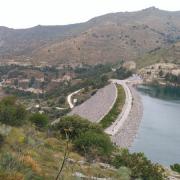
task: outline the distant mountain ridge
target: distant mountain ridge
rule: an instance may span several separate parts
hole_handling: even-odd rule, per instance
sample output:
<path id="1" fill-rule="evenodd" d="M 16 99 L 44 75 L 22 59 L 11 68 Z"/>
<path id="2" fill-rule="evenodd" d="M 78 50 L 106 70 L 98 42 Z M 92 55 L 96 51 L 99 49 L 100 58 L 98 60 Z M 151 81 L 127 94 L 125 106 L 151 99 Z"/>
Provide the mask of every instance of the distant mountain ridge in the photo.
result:
<path id="1" fill-rule="evenodd" d="M 113 13 L 97 17 L 83 23 L 61 26 L 38 26 L 26 29 L 12 29 L 4 27 L 0 27 L 0 60 L 7 59 L 14 59 L 16 60 L 29 58 L 32 62 L 37 63 L 45 62 L 50 64 L 75 63 L 85 63 L 92 64 L 108 62 L 115 62 L 119 60 L 123 60 L 127 61 L 132 60 L 136 60 L 140 57 L 157 49 L 162 48 L 168 48 L 172 46 L 172 44 L 180 40 L 180 11 L 173 12 L 161 10 L 153 7 L 134 12 L 125 12 Z"/>

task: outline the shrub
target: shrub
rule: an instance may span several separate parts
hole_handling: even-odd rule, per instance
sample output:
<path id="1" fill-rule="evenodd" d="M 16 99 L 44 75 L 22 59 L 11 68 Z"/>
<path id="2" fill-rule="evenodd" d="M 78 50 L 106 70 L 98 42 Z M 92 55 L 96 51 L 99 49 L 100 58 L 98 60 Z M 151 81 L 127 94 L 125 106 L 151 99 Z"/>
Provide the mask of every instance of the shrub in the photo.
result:
<path id="1" fill-rule="evenodd" d="M 66 98 L 63 96 L 61 96 L 58 101 L 59 104 L 61 105 L 65 103 L 66 102 Z"/>
<path id="2" fill-rule="evenodd" d="M 113 165 L 117 168 L 124 166 L 128 167 L 131 171 L 131 176 L 134 178 L 141 178 L 149 180 L 155 180 L 153 179 L 159 180 L 163 180 L 165 177 L 165 171 L 160 165 L 156 164 L 154 164 L 149 160 L 145 157 L 143 153 L 134 153 L 130 154 L 128 150 L 124 149 L 126 150 L 122 150 L 121 153 L 115 156 L 113 161 Z"/>
<path id="3" fill-rule="evenodd" d="M 35 124 L 35 126 L 41 129 L 42 128 L 43 128 L 47 127 L 48 123 L 48 118 L 45 114 L 35 113 L 36 114 L 32 114 L 30 117 L 30 121 Z"/>
<path id="4" fill-rule="evenodd" d="M 0 148 L 1 148 L 4 142 L 4 138 L 0 133 Z"/>
<path id="5" fill-rule="evenodd" d="M 120 177 L 120 179 L 125 180 L 130 180 L 131 178 L 131 170 L 129 168 L 122 166 L 118 169 L 118 174 Z"/>
<path id="6" fill-rule="evenodd" d="M 18 172 L 10 172 L 8 173 L 4 172 L 0 172 L 0 179 L 5 180 L 24 180 L 25 179 L 23 174 L 22 174 Z"/>
<path id="7" fill-rule="evenodd" d="M 40 174 L 41 173 L 41 169 L 39 165 L 31 156 L 27 155 L 28 156 L 22 156 L 20 159 L 24 166 L 25 164 L 26 167 L 30 167 L 35 173 Z"/>
<path id="8" fill-rule="evenodd" d="M 0 163 L 0 170 L 3 171 L 19 171 L 24 168 L 24 167 L 21 162 L 16 159 L 18 158 L 15 158 L 12 154 L 7 152 L 8 153 L 5 153 L 1 154 Z"/>
<path id="9" fill-rule="evenodd" d="M 40 178 L 42 177 L 38 175 L 41 171 L 40 167 L 38 165 L 31 157 L 27 156 L 18 156 L 18 157 L 10 153 L 6 152 L 7 153 L 2 153 L 0 159 L 0 179 L 7 180 L 17 180 L 30 179 L 34 179 L 41 180 L 45 178 Z"/>
<path id="10" fill-rule="evenodd" d="M 100 126 L 96 124 L 92 123 L 87 120 L 76 115 L 72 116 L 65 116 L 61 118 L 60 122 L 56 125 L 55 129 L 59 130 L 63 137 L 66 137 L 66 133 L 65 132 L 67 129 L 70 130 L 69 137 L 73 140 L 80 136 L 80 135 L 85 133 L 85 132 L 89 130 L 93 130 L 97 132 L 102 132 L 102 130 Z"/>
<path id="11" fill-rule="evenodd" d="M 97 156 L 103 158 L 103 159 L 107 159 L 112 152 L 113 148 L 113 146 L 110 139 L 108 135 L 106 135 L 102 129 L 98 124 L 92 123 L 87 120 L 76 115 L 74 116 L 67 116 L 62 118 L 55 128 L 58 129 L 63 136 L 64 138 L 66 135 L 67 130 L 70 138 L 74 144 L 77 151 L 82 154 L 85 154 L 86 157 L 89 158 Z"/>
<path id="12" fill-rule="evenodd" d="M 99 133 L 95 132 L 89 130 L 77 138 L 74 143 L 75 144 L 75 148 L 80 152 L 83 152 L 89 156 L 91 156 L 95 157 L 96 155 L 101 156 L 108 156 L 112 153 L 113 147 L 113 146 L 110 139 L 107 135 L 103 133 Z"/>
<path id="13" fill-rule="evenodd" d="M 132 72 L 123 67 L 119 67 L 121 68 L 117 69 L 116 74 L 116 78 L 121 79 L 122 80 L 127 78 L 131 76 L 132 74 Z"/>
<path id="14" fill-rule="evenodd" d="M 8 136 L 12 129 L 12 127 L 7 125 L 3 124 L 0 123 L 0 134 L 3 136 Z"/>
<path id="15" fill-rule="evenodd" d="M 7 105 L 14 105 L 16 102 L 16 97 L 14 96 L 8 96 L 4 98 L 1 100 L 1 102 L 2 104 Z"/>
<path id="16" fill-rule="evenodd" d="M 176 164 L 178 163 L 175 164 L 170 166 L 170 167 L 172 170 L 177 172 L 180 173 L 180 164 Z"/>
<path id="17" fill-rule="evenodd" d="M 16 99 L 13 97 L 5 97 L 0 103 L 0 122 L 1 122 L 8 125 L 15 126 L 19 126 L 23 124 L 25 122 L 26 118 L 26 112 L 25 108 L 21 105 L 16 103 Z"/>

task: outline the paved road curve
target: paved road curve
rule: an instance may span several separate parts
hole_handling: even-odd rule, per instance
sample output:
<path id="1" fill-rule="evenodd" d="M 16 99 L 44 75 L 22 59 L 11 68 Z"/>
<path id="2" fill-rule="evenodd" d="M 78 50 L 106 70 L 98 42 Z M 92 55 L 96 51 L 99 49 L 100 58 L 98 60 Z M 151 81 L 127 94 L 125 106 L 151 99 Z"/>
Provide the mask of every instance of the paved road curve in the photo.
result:
<path id="1" fill-rule="evenodd" d="M 72 102 L 72 96 L 80 92 L 82 89 L 80 89 L 72 93 L 67 96 L 67 101 L 69 105 L 69 106 L 71 109 L 74 108 L 74 104 Z"/>

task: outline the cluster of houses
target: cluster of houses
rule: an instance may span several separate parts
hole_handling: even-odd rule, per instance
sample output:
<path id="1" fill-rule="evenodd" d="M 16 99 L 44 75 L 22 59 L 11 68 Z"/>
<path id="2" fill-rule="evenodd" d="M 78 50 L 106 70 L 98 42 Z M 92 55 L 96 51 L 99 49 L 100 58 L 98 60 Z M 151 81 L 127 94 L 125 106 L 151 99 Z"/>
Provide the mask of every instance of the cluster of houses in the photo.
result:
<path id="1" fill-rule="evenodd" d="M 170 73 L 177 76 L 180 74 L 180 69 L 178 65 L 170 63 L 156 63 L 158 64 L 151 65 L 140 70 L 139 73 L 143 78 L 145 82 L 151 82 L 155 80 L 163 80 L 168 72 L 169 73 Z"/>
<path id="2" fill-rule="evenodd" d="M 35 94 L 41 94 L 45 92 L 47 91 L 45 90 L 51 89 L 59 85 L 61 82 L 65 81 L 69 81 L 73 78 L 72 77 L 70 74 L 66 74 L 60 78 L 53 78 L 47 81 L 44 77 L 38 78 L 34 77 L 28 78 L 17 78 L 19 77 L 13 78 L 2 78 L 1 83 L 0 81 L 0 86 L 4 87 L 8 87 L 21 91 L 27 92 L 31 92 Z"/>
<path id="3" fill-rule="evenodd" d="M 4 87 L 8 87 L 16 89 L 22 91 L 33 92 L 31 93 L 39 94 L 43 93 L 42 86 L 44 82 L 44 79 L 43 78 L 39 78 L 35 79 L 34 84 L 33 82 L 32 86 L 30 85 L 31 81 L 30 79 L 24 79 L 12 78 L 10 79 L 3 79 L 1 83 L 1 86 Z"/>
<path id="4" fill-rule="evenodd" d="M 19 62 L 11 59 L 7 59 L 3 62 L 0 62 L 0 66 L 14 66 L 14 70 L 17 67 L 24 67 L 23 75 L 19 75 L 18 72 L 16 75 L 10 76 L 7 74 L 0 77 L 0 86 L 3 87 L 8 87 L 13 88 L 17 90 L 31 92 L 36 94 L 40 94 L 45 92 L 58 86 L 61 82 L 66 81 L 70 81 L 76 75 L 72 72 L 68 72 L 61 74 L 60 75 L 56 77 L 50 74 L 49 73 L 48 79 L 45 75 L 41 69 L 48 68 L 46 69 L 51 68 L 54 66 L 45 64 L 33 65 L 29 60 L 31 59 L 25 59 L 27 60 L 23 62 Z M 71 69 L 76 67 L 80 65 L 78 64 L 73 65 L 75 66 L 62 64 L 57 66 L 54 68 L 60 72 L 64 70 L 65 69 L 71 68 Z M 27 71 L 24 69 L 28 69 Z"/>

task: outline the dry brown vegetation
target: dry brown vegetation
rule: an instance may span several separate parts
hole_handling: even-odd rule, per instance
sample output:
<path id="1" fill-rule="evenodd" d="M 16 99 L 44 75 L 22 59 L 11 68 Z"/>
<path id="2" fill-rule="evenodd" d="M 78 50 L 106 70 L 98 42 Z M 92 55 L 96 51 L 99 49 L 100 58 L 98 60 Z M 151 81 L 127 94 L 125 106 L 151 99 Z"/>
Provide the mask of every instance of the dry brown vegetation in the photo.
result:
<path id="1" fill-rule="evenodd" d="M 6 59 L 14 58 L 20 60 L 30 57 L 29 61 L 36 63 L 48 62 L 52 64 L 71 63 L 80 63 L 82 62 L 92 64 L 101 62 L 115 62 L 119 60 L 134 60 L 146 53 L 150 53 L 162 48 L 166 48 L 172 45 L 174 42 L 179 40 L 180 34 L 180 24 L 179 20 L 180 16 L 180 12 L 173 12 L 163 11 L 152 7 L 141 11 L 109 14 L 95 18 L 85 23 L 65 26 L 39 26 L 24 30 L 14 30 L 1 27 L 0 30 L 0 40 L 1 52 L 0 50 L 1 59 Z"/>

